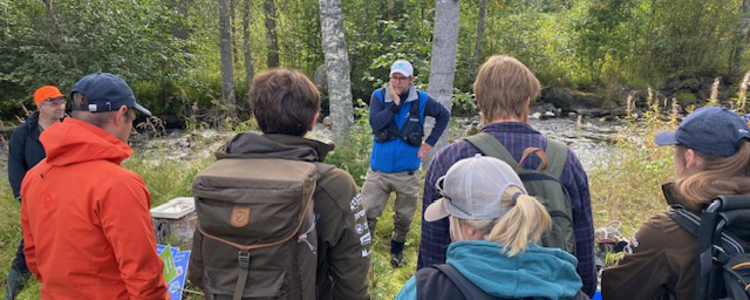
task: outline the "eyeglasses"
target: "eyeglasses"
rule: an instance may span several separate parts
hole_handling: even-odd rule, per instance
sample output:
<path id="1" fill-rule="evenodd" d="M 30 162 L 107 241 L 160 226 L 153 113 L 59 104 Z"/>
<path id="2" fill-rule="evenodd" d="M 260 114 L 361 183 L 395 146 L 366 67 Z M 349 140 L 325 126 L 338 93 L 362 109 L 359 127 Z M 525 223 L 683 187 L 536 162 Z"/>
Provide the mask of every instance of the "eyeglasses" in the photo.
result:
<path id="1" fill-rule="evenodd" d="M 403 82 L 404 82 L 410 79 L 409 77 L 397 77 L 391 76 L 390 79 L 391 81 L 400 83 Z"/>
<path id="2" fill-rule="evenodd" d="M 63 105 L 67 103 L 66 99 L 63 97 L 60 97 L 56 98 L 50 98 L 46 100 L 44 101 L 54 106 L 59 106 Z"/>

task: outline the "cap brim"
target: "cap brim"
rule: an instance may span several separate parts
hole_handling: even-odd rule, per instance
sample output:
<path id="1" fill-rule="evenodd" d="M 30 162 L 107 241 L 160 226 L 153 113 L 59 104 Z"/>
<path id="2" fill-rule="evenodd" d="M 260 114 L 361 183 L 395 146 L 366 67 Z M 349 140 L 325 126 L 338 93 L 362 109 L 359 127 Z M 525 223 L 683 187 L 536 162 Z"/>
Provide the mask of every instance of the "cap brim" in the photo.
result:
<path id="1" fill-rule="evenodd" d="M 403 70 L 391 70 L 389 76 L 391 76 L 396 73 L 400 74 L 408 78 L 409 77 L 411 77 L 411 74 L 404 74 L 408 72 L 406 72 Z"/>
<path id="2" fill-rule="evenodd" d="M 150 117 L 152 116 L 152 113 L 147 109 L 141 105 L 136 102 L 134 108 L 135 108 L 147 116 Z"/>
<path id="3" fill-rule="evenodd" d="M 654 139 L 654 141 L 657 145 L 664 146 L 674 145 L 678 144 L 677 140 L 676 139 L 676 131 L 665 131 L 667 132 L 662 132 L 656 135 Z"/>
<path id="4" fill-rule="evenodd" d="M 449 216 L 450 214 L 446 209 L 444 204 L 445 198 L 442 198 L 429 205 L 425 211 L 424 216 L 424 220 L 428 222 L 432 222 L 440 220 L 445 218 Z"/>

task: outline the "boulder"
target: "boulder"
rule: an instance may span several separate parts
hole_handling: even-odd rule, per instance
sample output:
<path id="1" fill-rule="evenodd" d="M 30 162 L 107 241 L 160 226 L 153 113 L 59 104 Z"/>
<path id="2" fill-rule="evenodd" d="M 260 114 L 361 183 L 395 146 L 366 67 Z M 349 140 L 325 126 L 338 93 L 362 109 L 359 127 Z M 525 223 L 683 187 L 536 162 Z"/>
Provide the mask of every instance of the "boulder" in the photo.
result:
<path id="1" fill-rule="evenodd" d="M 673 78 L 666 83 L 666 88 L 672 90 L 679 90 L 683 88 L 684 84 L 681 80 L 677 78 Z"/>
<path id="2" fill-rule="evenodd" d="M 165 115 L 160 115 L 159 118 L 164 122 L 164 126 L 168 129 L 174 129 L 181 128 L 185 126 L 185 122 L 184 118 L 182 118 L 176 115 L 172 114 L 163 114 Z"/>
<path id="3" fill-rule="evenodd" d="M 691 78 L 684 81 L 683 82 L 683 88 L 688 89 L 692 92 L 695 93 L 699 92 L 701 88 L 702 84 L 700 80 L 696 78 Z"/>
<path id="4" fill-rule="evenodd" d="M 549 87 L 542 90 L 540 101 L 546 103 L 551 104 L 565 112 L 573 112 L 580 114 L 598 116 L 606 114 L 608 113 L 602 110 L 602 105 L 604 102 L 604 97 L 593 94 L 577 91 L 573 91 L 567 88 L 553 87 Z"/>

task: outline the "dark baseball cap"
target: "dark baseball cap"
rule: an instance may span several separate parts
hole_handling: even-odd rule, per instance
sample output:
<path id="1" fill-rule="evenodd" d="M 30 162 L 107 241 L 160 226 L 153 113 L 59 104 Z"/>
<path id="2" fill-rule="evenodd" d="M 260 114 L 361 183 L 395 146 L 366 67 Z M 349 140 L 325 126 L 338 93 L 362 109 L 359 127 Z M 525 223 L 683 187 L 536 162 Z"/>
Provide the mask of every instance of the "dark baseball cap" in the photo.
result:
<path id="1" fill-rule="evenodd" d="M 86 76 L 76 82 L 70 94 L 73 100 L 73 93 L 82 93 L 87 99 L 90 105 L 77 106 L 73 106 L 73 110 L 89 111 L 94 113 L 99 112 L 116 111 L 123 105 L 129 108 L 134 108 L 148 116 L 152 116 L 150 111 L 136 102 L 134 94 L 132 90 L 123 79 L 113 74 L 107 73 L 94 73 Z"/>
<path id="2" fill-rule="evenodd" d="M 743 142 L 750 138 L 750 129 L 745 121 L 739 116 L 733 112 L 725 108 L 715 107 L 705 107 L 696 110 L 685 118 L 680 124 L 677 130 L 662 132 L 655 136 L 655 143 L 662 146 L 671 145 L 683 145 L 688 148 L 719 157 L 729 157 L 735 154 Z"/>

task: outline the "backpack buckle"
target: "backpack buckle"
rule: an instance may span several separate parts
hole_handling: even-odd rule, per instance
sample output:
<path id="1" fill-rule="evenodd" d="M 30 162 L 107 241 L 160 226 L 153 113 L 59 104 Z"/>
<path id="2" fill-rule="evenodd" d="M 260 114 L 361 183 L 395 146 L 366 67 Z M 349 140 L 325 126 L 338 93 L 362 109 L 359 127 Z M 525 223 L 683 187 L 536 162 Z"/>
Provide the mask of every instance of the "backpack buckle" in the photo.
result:
<path id="1" fill-rule="evenodd" d="M 250 264 L 250 257 L 248 252 L 244 252 L 240 251 L 238 255 L 238 263 L 241 268 L 248 269 Z"/>

